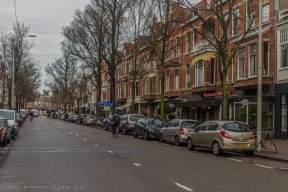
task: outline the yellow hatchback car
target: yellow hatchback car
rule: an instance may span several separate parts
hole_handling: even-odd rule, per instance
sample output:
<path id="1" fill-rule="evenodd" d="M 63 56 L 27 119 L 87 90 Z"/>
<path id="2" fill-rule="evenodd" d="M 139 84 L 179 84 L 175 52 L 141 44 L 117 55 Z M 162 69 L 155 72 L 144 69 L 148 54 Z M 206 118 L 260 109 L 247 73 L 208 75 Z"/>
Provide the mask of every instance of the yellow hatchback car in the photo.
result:
<path id="1" fill-rule="evenodd" d="M 194 150 L 195 147 L 207 148 L 212 149 L 214 155 L 221 155 L 223 151 L 243 151 L 246 156 L 252 156 L 254 153 L 256 140 L 255 142 L 255 136 L 247 124 L 242 122 L 227 121 L 219 120 L 220 121 L 214 120 L 216 121 L 207 121 L 201 124 L 197 127 L 189 132 L 189 135 L 187 141 L 187 145 L 189 150 Z"/>

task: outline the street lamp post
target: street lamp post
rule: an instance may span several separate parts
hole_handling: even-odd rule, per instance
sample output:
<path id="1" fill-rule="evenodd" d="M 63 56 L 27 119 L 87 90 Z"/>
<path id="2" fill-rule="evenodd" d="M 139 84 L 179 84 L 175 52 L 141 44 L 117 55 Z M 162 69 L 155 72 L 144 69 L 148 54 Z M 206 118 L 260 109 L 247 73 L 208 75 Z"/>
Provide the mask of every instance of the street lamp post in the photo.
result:
<path id="1" fill-rule="evenodd" d="M 15 90 L 15 84 L 14 86 L 15 80 L 15 62 L 14 47 L 14 39 L 12 39 L 12 61 L 13 59 L 12 64 L 12 85 L 11 96 L 12 100 L 11 107 L 13 110 L 15 107 L 15 97 L 14 99 L 15 95 L 14 97 L 15 93 L 14 94 Z M 27 36 L 22 36 L 25 37 L 38 37 L 35 35 L 25 35 Z M 14 36 L 12 33 L 11 35 L 17 38 L 17 36 Z"/>

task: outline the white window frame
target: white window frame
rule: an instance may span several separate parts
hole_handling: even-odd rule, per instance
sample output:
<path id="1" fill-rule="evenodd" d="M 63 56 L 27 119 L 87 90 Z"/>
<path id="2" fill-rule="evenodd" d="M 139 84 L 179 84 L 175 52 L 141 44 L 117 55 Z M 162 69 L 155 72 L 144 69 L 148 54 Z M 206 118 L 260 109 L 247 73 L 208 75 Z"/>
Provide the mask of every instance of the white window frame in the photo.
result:
<path id="1" fill-rule="evenodd" d="M 242 47 L 238 49 L 238 66 L 237 64 L 238 68 L 237 79 L 241 79 L 245 78 L 245 47 Z M 240 75 L 240 60 L 243 60 L 243 75 L 241 78 Z M 240 49 L 242 50 L 243 48 L 243 54 L 240 55 Z"/>
<path id="2" fill-rule="evenodd" d="M 152 93 L 155 94 L 156 94 L 157 90 L 157 77 L 155 76 L 153 76 L 152 81 Z M 155 87 L 155 92 L 154 90 Z"/>
<path id="3" fill-rule="evenodd" d="M 165 72 L 165 76 L 166 80 L 165 78 L 166 92 L 170 91 L 169 90 L 169 85 L 170 87 L 169 79 L 170 77 L 169 70 L 166 70 Z M 167 75 L 168 73 L 168 77 Z"/>
<path id="4" fill-rule="evenodd" d="M 149 77 L 145 77 L 144 82 L 144 95 L 148 95 L 149 93 Z"/>
<path id="5" fill-rule="evenodd" d="M 171 39 L 170 42 L 170 58 L 171 60 L 174 59 L 174 39 Z"/>
<path id="6" fill-rule="evenodd" d="M 251 22 L 251 18 L 252 19 L 252 23 L 253 22 L 251 26 L 251 29 L 254 28 L 255 24 L 255 16 L 253 14 L 255 14 L 254 10 L 251 8 L 248 7 L 251 6 L 253 4 L 253 0 L 247 0 L 246 5 L 246 28 L 248 28 Z M 252 17 L 251 15 L 252 14 Z"/>
<path id="7" fill-rule="evenodd" d="M 181 38 L 182 37 L 178 36 L 176 38 L 176 58 L 180 57 L 181 49 Z"/>
<path id="8" fill-rule="evenodd" d="M 191 83 L 191 67 L 188 63 L 186 66 L 186 89 L 190 89 Z M 188 70 L 188 65 L 189 67 L 189 73 Z M 189 82 L 189 87 L 188 84 L 188 80 Z"/>
<path id="9" fill-rule="evenodd" d="M 283 53 L 282 50 L 284 46 L 287 47 L 286 49 L 287 51 L 286 51 L 288 55 L 288 28 L 287 26 L 286 28 L 279 30 L 280 36 L 280 42 L 279 46 L 280 52 L 280 68 L 283 69 L 281 68 L 287 68 L 288 66 L 288 59 L 287 62 L 287 66 L 285 66 L 283 67 L 283 62 L 282 58 L 283 60 L 282 53 Z"/>
<path id="10" fill-rule="evenodd" d="M 190 53 L 191 51 L 191 33 L 189 30 L 186 34 L 186 53 Z"/>
<path id="11" fill-rule="evenodd" d="M 270 21 L 270 0 L 262 0 L 262 23 L 266 23 Z M 266 17 L 265 14 L 268 14 Z"/>
<path id="12" fill-rule="evenodd" d="M 204 71 L 205 67 L 204 66 L 204 60 L 200 60 L 198 61 L 196 62 L 195 67 L 195 85 L 196 87 L 203 86 L 204 84 L 204 73 L 205 75 Z M 203 67 L 202 78 L 203 78 L 202 81 L 203 82 L 199 81 L 198 82 L 199 74 L 199 68 L 198 66 L 200 61 L 202 62 L 202 69 Z"/>
<path id="13" fill-rule="evenodd" d="M 236 36 L 240 34 L 240 11 L 238 7 L 237 9 L 235 9 L 233 10 L 232 19 L 232 36 Z M 238 20 L 237 24 L 238 26 L 238 30 L 236 34 L 235 30 L 235 21 L 236 19 L 235 18 L 237 14 L 237 20 Z"/>
<path id="14" fill-rule="evenodd" d="M 174 90 L 179 90 L 179 70 L 180 69 L 176 68 L 174 70 Z M 177 75 L 176 73 L 177 71 Z"/>
<path id="15" fill-rule="evenodd" d="M 248 67 L 249 71 L 249 77 L 255 77 L 257 72 L 257 44 L 251 44 L 249 47 L 249 69 Z M 255 64 L 254 62 L 255 67 L 254 65 L 255 69 L 253 70 L 255 70 L 255 74 L 251 74 L 251 67 L 252 61 L 251 63 L 252 56 L 254 59 Z M 255 50 L 256 50 L 255 52 L 251 53 L 251 47 L 254 46 L 255 46 Z"/>

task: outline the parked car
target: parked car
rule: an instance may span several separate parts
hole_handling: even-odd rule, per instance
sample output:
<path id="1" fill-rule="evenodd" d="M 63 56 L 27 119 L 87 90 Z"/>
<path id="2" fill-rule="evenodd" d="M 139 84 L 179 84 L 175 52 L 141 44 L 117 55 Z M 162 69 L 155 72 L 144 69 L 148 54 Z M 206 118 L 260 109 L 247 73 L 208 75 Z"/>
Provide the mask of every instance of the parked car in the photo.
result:
<path id="1" fill-rule="evenodd" d="M 70 122 L 73 123 L 75 123 L 79 117 L 79 115 L 72 115 Z"/>
<path id="2" fill-rule="evenodd" d="M 9 143 L 11 142 L 11 129 L 8 124 L 8 120 L 6 118 L 2 117 L 0 117 L 0 144 L 1 146 L 5 146 Z"/>
<path id="3" fill-rule="evenodd" d="M 193 130 L 195 128 L 199 125 L 201 124 L 201 122 L 196 120 L 184 119 L 174 119 L 168 122 L 166 127 L 162 128 L 160 133 L 159 138 L 160 142 L 166 142 L 164 141 L 174 142 L 176 146 L 180 146 L 182 144 L 187 142 L 188 135 L 189 131 Z"/>
<path id="4" fill-rule="evenodd" d="M 18 122 L 18 126 L 21 127 L 21 125 L 22 125 L 24 121 L 23 122 L 23 117 L 21 113 L 16 113 L 16 119 Z"/>
<path id="5" fill-rule="evenodd" d="M 96 116 L 94 115 L 87 115 L 83 120 L 83 125 L 87 126 L 88 125 L 95 125 L 96 123 Z"/>
<path id="6" fill-rule="evenodd" d="M 27 113 L 25 109 L 23 110 L 24 109 L 20 109 L 20 112 L 22 116 L 24 122 L 25 120 L 26 122 L 27 114 Z"/>
<path id="7" fill-rule="evenodd" d="M 134 125 L 139 118 L 144 118 L 144 115 L 138 114 L 126 114 L 122 116 L 121 119 L 119 127 L 119 131 L 122 131 L 124 135 L 128 133 L 129 132 L 133 132 L 134 130 Z"/>
<path id="8" fill-rule="evenodd" d="M 113 115 L 109 115 L 108 117 L 104 119 L 105 128 L 106 130 L 111 131 L 111 125 L 113 117 Z"/>
<path id="9" fill-rule="evenodd" d="M 222 121 L 207 121 L 198 126 L 194 131 L 190 131 L 187 142 L 188 149 L 192 151 L 196 147 L 208 148 L 212 150 L 214 155 L 221 155 L 223 151 L 243 151 L 246 156 L 251 156 L 254 154 L 255 146 L 255 137 L 253 133 L 247 124 L 242 122 L 226 121 Z"/>
<path id="10" fill-rule="evenodd" d="M 156 118 L 139 118 L 134 125 L 134 130 L 133 135 L 135 138 L 139 136 L 144 136 L 144 139 L 147 140 L 151 138 L 155 138 L 157 139 L 159 138 L 159 134 L 161 130 L 166 124 L 162 121 Z"/>
<path id="11" fill-rule="evenodd" d="M 99 117 L 98 119 L 96 118 L 97 119 L 96 122 L 96 126 L 99 127 L 104 128 L 105 126 L 105 121 L 104 123 L 105 118 L 103 117 Z"/>
<path id="12" fill-rule="evenodd" d="M 76 123 L 80 125 L 83 124 L 83 119 L 88 115 L 90 114 L 80 114 L 79 118 L 77 119 Z"/>
<path id="13" fill-rule="evenodd" d="M 7 119 L 8 121 L 8 125 L 11 130 L 11 139 L 14 140 L 17 135 L 18 132 L 20 128 L 19 129 L 18 123 L 19 123 L 17 119 L 16 118 L 16 111 L 12 110 L 0 109 L 0 116 L 1 116 Z"/>
<path id="14" fill-rule="evenodd" d="M 65 115 L 66 114 L 62 114 L 61 116 L 61 120 L 65 120 L 65 117 L 64 119 Z"/>
<path id="15" fill-rule="evenodd" d="M 31 110 L 32 114 L 33 112 L 33 117 L 36 117 L 36 119 L 39 115 L 37 110 Z"/>
<path id="16" fill-rule="evenodd" d="M 76 115 L 74 114 L 68 114 L 68 120 L 66 121 L 71 122 L 72 122 L 73 115 Z"/>

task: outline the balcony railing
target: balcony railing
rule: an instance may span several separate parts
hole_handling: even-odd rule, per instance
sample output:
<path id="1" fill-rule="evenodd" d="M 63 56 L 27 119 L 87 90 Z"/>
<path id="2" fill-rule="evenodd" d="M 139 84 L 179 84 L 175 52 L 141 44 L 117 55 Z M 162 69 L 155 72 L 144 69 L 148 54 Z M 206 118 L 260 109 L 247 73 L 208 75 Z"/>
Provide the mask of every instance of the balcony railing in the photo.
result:
<path id="1" fill-rule="evenodd" d="M 206 39 L 201 41 L 200 41 L 194 44 L 193 49 L 193 54 L 198 53 L 196 52 L 201 52 L 208 49 L 211 50 L 216 51 L 215 47 L 213 47 Z M 213 43 L 215 43 L 215 40 L 209 40 Z"/>
<path id="2" fill-rule="evenodd" d="M 279 12 L 279 20 L 280 22 L 284 20 L 288 20 L 288 7 L 284 9 Z"/>

